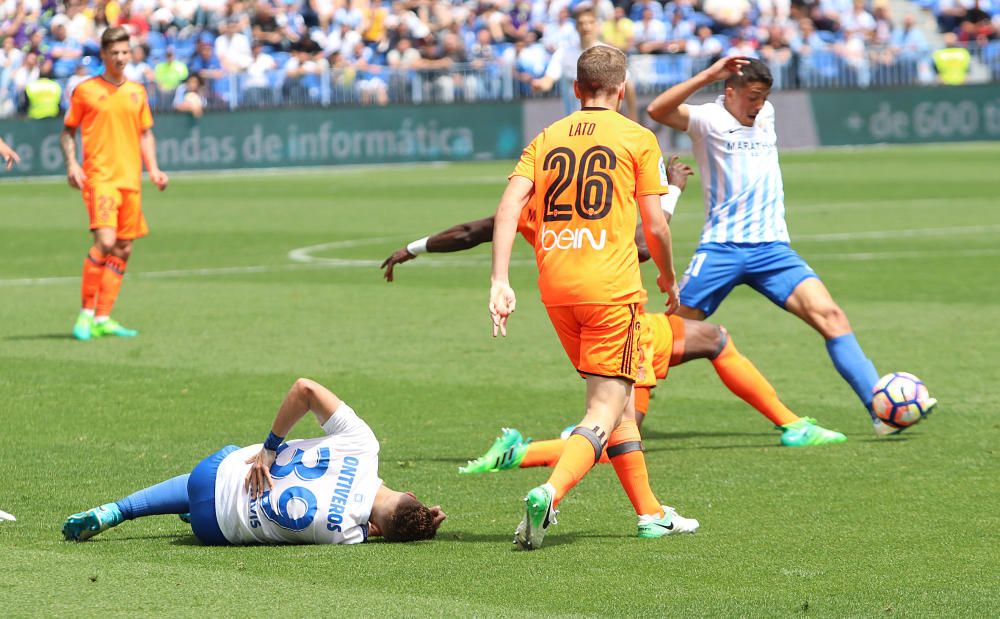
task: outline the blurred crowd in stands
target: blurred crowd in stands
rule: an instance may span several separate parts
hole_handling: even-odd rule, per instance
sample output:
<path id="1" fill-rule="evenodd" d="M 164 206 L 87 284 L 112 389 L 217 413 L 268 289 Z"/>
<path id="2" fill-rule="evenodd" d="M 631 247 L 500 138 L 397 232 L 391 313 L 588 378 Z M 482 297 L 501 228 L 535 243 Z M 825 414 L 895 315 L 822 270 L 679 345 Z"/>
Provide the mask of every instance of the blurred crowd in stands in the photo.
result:
<path id="1" fill-rule="evenodd" d="M 855 87 L 934 82 L 932 46 L 911 15 L 896 20 L 885 0 L 638 0 L 289 0 L 0 0 L 0 117 L 27 111 L 31 116 L 51 115 L 53 97 L 64 110 L 74 84 L 101 71 L 98 37 L 107 26 L 124 25 L 133 35 L 133 59 L 126 76 L 145 85 L 155 110 L 174 109 L 200 115 L 204 109 L 284 105 L 510 99 L 532 96 L 537 78 L 544 76 L 551 52 L 577 37 L 572 14 L 585 5 L 594 9 L 601 21 L 601 40 L 631 54 L 632 74 L 640 90 L 653 91 L 686 78 L 722 54 L 757 56 L 771 64 L 778 88 L 837 86 Z M 987 50 L 999 57 L 1000 0 L 915 0 L 936 17 L 946 47 L 963 46 Z M 31 98 L 35 92 L 48 104 L 32 111 Z"/>

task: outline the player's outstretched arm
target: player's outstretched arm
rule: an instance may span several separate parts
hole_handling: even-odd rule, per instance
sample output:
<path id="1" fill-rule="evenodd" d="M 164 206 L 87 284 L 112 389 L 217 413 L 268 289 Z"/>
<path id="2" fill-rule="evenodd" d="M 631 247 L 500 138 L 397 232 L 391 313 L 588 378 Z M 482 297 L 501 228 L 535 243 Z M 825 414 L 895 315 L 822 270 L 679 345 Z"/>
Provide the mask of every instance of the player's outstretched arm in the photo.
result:
<path id="1" fill-rule="evenodd" d="M 485 218 L 456 225 L 434 235 L 417 240 L 395 251 L 382 263 L 380 268 L 384 269 L 384 277 L 388 282 L 392 282 L 394 278 L 394 266 L 411 260 L 423 253 L 447 253 L 467 250 L 492 240 L 494 224 L 494 216 Z"/>
<path id="2" fill-rule="evenodd" d="M 20 163 L 20 159 L 15 150 L 5 143 L 3 139 L 0 139 L 0 157 L 4 160 L 7 170 L 11 170 L 15 164 Z"/>
<path id="3" fill-rule="evenodd" d="M 157 187 L 161 191 L 165 190 L 169 180 L 166 174 L 159 169 L 156 156 L 156 151 L 155 138 L 152 130 L 147 128 L 143 130 L 140 136 L 140 151 L 142 158 L 149 173 L 150 179 Z"/>
<path id="4" fill-rule="evenodd" d="M 516 301 L 515 295 L 509 283 L 509 267 L 513 243 L 515 239 L 518 219 L 522 210 L 532 196 L 534 189 L 533 181 L 523 176 L 515 175 L 510 178 L 507 187 L 499 203 L 494 223 L 493 240 L 493 252 L 489 309 L 493 326 L 493 337 L 499 334 L 506 336 L 507 332 L 506 327 L 507 319 L 515 309 Z"/>
<path id="5" fill-rule="evenodd" d="M 272 424 L 270 433 L 260 452 L 246 462 L 252 465 L 245 479 L 245 487 L 253 497 L 258 497 L 274 484 L 269 471 L 275 459 L 277 449 L 294 426 L 309 410 L 314 413 L 318 423 L 322 426 L 331 418 L 342 402 L 336 395 L 317 382 L 304 378 L 299 378 L 291 387 L 281 405 Z"/>
<path id="6" fill-rule="evenodd" d="M 694 170 L 686 164 L 680 161 L 679 156 L 673 155 L 666 164 L 667 175 L 669 186 L 669 193 L 660 197 L 660 204 L 667 223 L 670 224 L 677 203 L 682 192 L 686 187 L 688 177 L 694 174 Z M 651 257 L 641 221 L 636 224 L 635 239 L 640 263 L 647 261 Z"/>
<path id="7" fill-rule="evenodd" d="M 670 224 L 677 204 L 681 194 L 686 187 L 688 177 L 694 174 L 694 170 L 686 164 L 682 163 L 677 155 L 672 155 L 666 165 L 667 176 L 669 185 L 669 193 L 661 197 L 661 208 L 664 213 L 667 223 Z"/>
<path id="8" fill-rule="evenodd" d="M 638 196 L 638 203 L 646 240 L 652 258 L 660 273 L 657 279 L 661 291 L 667 293 L 666 313 L 671 314 L 678 309 L 678 292 L 672 254 L 672 242 L 670 229 L 660 205 L 660 196 L 654 194 Z"/>
<path id="9" fill-rule="evenodd" d="M 670 88 L 656 97 L 647 108 L 647 112 L 652 119 L 660 123 L 680 131 L 687 131 L 690 117 L 685 101 L 702 88 L 716 81 L 724 80 L 735 74 L 741 74 L 742 67 L 749 63 L 747 59 L 740 57 L 727 57 L 720 60 L 691 78 Z"/>

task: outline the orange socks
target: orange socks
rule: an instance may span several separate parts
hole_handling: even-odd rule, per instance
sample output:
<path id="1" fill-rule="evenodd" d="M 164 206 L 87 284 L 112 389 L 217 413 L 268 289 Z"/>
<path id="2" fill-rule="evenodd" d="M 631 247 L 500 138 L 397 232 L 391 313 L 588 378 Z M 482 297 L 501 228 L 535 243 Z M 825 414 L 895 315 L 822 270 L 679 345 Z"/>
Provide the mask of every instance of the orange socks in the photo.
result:
<path id="1" fill-rule="evenodd" d="M 562 439 L 547 440 L 529 443 L 524 457 L 519 465 L 520 468 L 526 468 L 543 466 L 548 467 L 555 466 L 562 454 L 566 442 Z"/>
<path id="2" fill-rule="evenodd" d="M 100 290 L 98 296 L 96 310 L 96 316 L 101 317 L 105 317 L 109 316 L 118 294 L 122 281 L 125 270 L 126 263 L 122 258 L 111 255 L 107 256 L 100 285 Z"/>
<path id="3" fill-rule="evenodd" d="M 97 248 L 92 246 L 84 262 L 83 269 L 81 297 L 82 295 L 82 308 L 86 310 L 94 310 L 96 307 L 98 292 L 100 288 L 107 258 L 107 255 L 103 254 Z"/>
<path id="4" fill-rule="evenodd" d="M 548 481 L 556 490 L 554 501 L 555 505 L 587 474 L 596 462 L 595 445 L 586 437 L 579 434 L 573 434 L 565 443 L 562 454 L 550 476 Z"/>
<path id="5" fill-rule="evenodd" d="M 661 504 L 653 493 L 649 484 L 648 473 L 641 444 L 641 436 L 634 420 L 623 420 L 612 434 L 607 449 L 612 464 L 623 488 L 638 515 L 662 515 Z"/>
<path id="6" fill-rule="evenodd" d="M 562 454 L 566 443 L 565 439 L 553 439 L 549 440 L 533 442 L 528 445 L 524 457 L 519 465 L 519 468 L 543 467 L 551 467 L 555 466 Z M 607 464 L 609 461 L 606 451 L 602 451 L 602 455 L 598 462 L 600 464 Z"/>
<path id="7" fill-rule="evenodd" d="M 730 337 L 721 353 L 711 361 L 720 378 L 730 391 L 752 406 L 778 426 L 797 421 L 801 419 L 791 411 L 780 401 L 774 388 L 752 363 L 737 350 Z"/>

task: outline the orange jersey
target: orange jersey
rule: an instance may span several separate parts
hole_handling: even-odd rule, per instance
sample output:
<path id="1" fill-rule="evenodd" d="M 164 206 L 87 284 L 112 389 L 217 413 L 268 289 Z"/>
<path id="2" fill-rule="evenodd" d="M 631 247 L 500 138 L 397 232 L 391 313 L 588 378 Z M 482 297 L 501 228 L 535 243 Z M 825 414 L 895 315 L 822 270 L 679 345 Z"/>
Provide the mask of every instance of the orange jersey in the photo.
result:
<path id="1" fill-rule="evenodd" d="M 522 209 L 517 226 L 517 230 L 528 243 L 533 246 L 535 245 L 536 237 L 535 219 L 534 208 L 529 204 Z"/>
<path id="2" fill-rule="evenodd" d="M 83 168 L 89 185 L 109 185 L 117 188 L 138 191 L 141 185 L 142 162 L 139 145 L 141 132 L 153 126 L 152 116 L 148 105 L 145 89 L 139 84 L 128 80 L 118 87 L 99 76 L 80 83 L 72 93 L 69 109 L 64 120 L 65 126 L 73 129 L 80 128 L 83 146 Z"/>
<path id="3" fill-rule="evenodd" d="M 651 132 L 614 111 L 601 108 L 585 108 L 547 127 L 525 149 L 512 175 L 525 177 L 534 182 L 534 193 L 528 205 L 533 211 L 536 236 L 534 245 L 539 271 L 539 286 L 545 306 L 593 304 L 609 305 L 637 303 L 640 299 L 641 284 L 634 233 L 637 216 L 637 196 L 666 194 L 668 184 L 658 143 Z"/>

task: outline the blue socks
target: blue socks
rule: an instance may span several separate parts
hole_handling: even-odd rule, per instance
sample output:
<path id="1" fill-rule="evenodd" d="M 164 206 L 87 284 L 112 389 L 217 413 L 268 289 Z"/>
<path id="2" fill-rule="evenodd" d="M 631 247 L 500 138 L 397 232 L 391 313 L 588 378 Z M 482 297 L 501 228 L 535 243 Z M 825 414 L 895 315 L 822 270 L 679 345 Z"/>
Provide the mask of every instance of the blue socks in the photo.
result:
<path id="1" fill-rule="evenodd" d="M 187 484 L 190 474 L 183 474 L 145 489 L 136 492 L 116 502 L 126 520 L 152 515 L 175 514 L 189 513 L 189 502 Z"/>
<path id="2" fill-rule="evenodd" d="M 827 341 L 826 346 L 830 357 L 836 369 L 855 392 L 874 420 L 876 416 L 871 412 L 872 389 L 879 380 L 879 376 L 871 360 L 866 357 L 853 333 L 849 333 Z"/>

